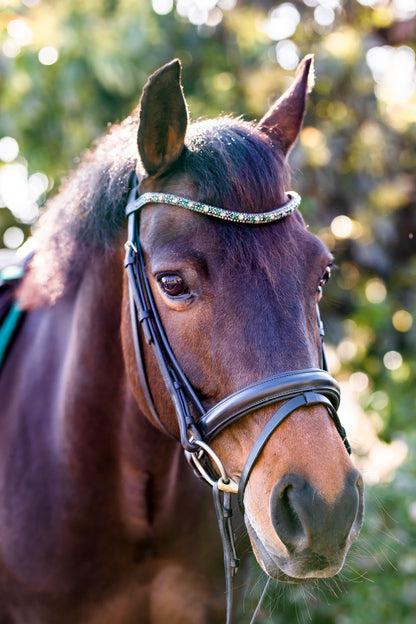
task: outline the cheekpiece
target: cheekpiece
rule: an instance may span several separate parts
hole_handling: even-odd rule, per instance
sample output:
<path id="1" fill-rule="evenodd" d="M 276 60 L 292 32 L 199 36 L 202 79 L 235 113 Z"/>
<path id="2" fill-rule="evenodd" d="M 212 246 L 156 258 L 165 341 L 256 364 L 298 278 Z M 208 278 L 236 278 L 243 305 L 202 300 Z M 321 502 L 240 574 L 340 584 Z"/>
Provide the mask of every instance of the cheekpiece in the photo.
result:
<path id="1" fill-rule="evenodd" d="M 277 209 L 263 213 L 250 213 L 230 211 L 171 194 L 164 193 L 148 192 L 141 195 L 127 209 L 127 214 L 140 210 L 144 205 L 152 203 L 167 204 L 180 207 L 202 214 L 229 221 L 236 223 L 249 224 L 255 225 L 274 222 L 282 219 L 294 212 L 300 205 L 301 201 L 300 195 L 294 191 L 286 192 L 288 200 L 284 205 Z"/>

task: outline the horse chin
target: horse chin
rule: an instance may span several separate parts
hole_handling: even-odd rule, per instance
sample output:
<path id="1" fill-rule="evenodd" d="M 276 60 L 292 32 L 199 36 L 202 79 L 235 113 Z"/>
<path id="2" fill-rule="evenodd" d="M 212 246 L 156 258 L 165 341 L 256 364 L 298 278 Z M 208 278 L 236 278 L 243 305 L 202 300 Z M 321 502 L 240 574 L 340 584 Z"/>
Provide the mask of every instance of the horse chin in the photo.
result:
<path id="1" fill-rule="evenodd" d="M 310 551 L 306 551 L 300 555 L 296 555 L 292 557 L 286 552 L 280 555 L 275 549 L 267 548 L 262 541 L 245 515 L 245 523 L 255 557 L 260 566 L 267 575 L 273 579 L 282 582 L 295 584 L 306 583 L 321 578 L 328 578 L 334 576 L 342 569 L 345 558 L 345 555 L 341 557 L 341 562 L 331 563 L 318 555 Z"/>

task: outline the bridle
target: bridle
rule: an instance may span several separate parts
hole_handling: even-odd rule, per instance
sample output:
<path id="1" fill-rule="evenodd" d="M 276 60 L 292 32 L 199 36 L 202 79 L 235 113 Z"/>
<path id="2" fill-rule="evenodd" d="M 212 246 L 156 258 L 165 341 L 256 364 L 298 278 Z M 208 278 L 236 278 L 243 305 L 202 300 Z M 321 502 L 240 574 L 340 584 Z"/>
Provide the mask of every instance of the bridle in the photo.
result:
<path id="1" fill-rule="evenodd" d="M 349 453 L 351 449 L 337 413 L 340 400 L 339 385 L 328 372 L 323 341 L 324 330 L 317 305 L 317 319 L 322 345 L 322 369 L 312 368 L 276 374 L 249 385 L 227 397 L 209 410 L 205 410 L 178 362 L 170 346 L 157 309 L 146 274 L 143 254 L 139 239 L 140 211 L 143 206 L 150 203 L 168 204 L 231 222 L 257 226 L 283 219 L 292 213 L 300 204 L 300 197 L 295 193 L 288 194 L 289 200 L 284 206 L 267 213 L 255 214 L 232 212 L 174 195 L 162 193 L 146 193 L 137 197 L 138 182 L 135 174 L 126 208 L 126 215 L 128 219 L 128 239 L 125 245 L 126 252 L 125 265 L 128 274 L 131 322 L 139 378 L 147 405 L 154 421 L 168 436 L 174 437 L 166 428 L 158 415 L 147 379 L 143 353 L 143 342 L 152 347 L 160 372 L 176 413 L 179 431 L 179 439 L 188 460 L 199 475 L 212 486 L 216 510 L 223 544 L 227 591 L 227 623 L 231 622 L 232 598 L 232 578 L 238 568 L 238 564 L 231 523 L 231 494 L 237 494 L 240 509 L 244 514 L 244 493 L 251 473 L 267 441 L 284 420 L 300 407 L 322 405 L 327 409 Z M 243 416 L 263 407 L 277 403 L 282 403 L 263 429 L 251 450 L 245 464 L 238 484 L 229 478 L 220 460 L 208 444 L 218 433 Z"/>

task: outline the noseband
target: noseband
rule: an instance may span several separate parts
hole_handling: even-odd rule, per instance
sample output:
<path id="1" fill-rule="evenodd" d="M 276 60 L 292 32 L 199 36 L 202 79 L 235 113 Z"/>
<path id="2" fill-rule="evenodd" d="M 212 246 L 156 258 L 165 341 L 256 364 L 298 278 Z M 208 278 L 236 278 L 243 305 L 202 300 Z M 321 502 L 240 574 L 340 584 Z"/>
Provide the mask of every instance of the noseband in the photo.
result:
<path id="1" fill-rule="evenodd" d="M 140 211 L 143 206 L 150 203 L 159 203 L 172 205 L 236 223 L 258 226 L 282 219 L 291 214 L 301 203 L 298 193 L 288 193 L 289 199 L 285 205 L 268 213 L 253 214 L 228 211 L 166 193 L 145 193 L 137 198 L 137 176 L 134 181 L 125 211 L 128 218 L 128 239 L 125 245 L 126 252 L 125 263 L 129 280 L 130 308 L 133 336 L 138 372 L 143 392 L 153 419 L 166 434 L 173 437 L 161 421 L 154 404 L 145 369 L 143 353 L 143 341 L 152 347 L 163 379 L 176 413 L 181 444 L 187 458 L 199 475 L 212 486 L 224 551 L 227 587 L 227 622 L 231 621 L 231 577 L 238 567 L 232 532 L 230 493 L 237 494 L 240 508 L 244 514 L 244 492 L 251 473 L 265 445 L 273 433 L 288 416 L 301 407 L 323 405 L 329 412 L 349 454 L 351 449 L 337 413 L 340 400 L 339 385 L 328 372 L 323 341 L 324 331 L 317 306 L 317 319 L 322 345 L 322 369 L 312 368 L 276 374 L 247 386 L 222 400 L 209 410 L 205 410 L 178 362 L 170 346 L 158 313 L 145 271 L 144 260 L 139 237 Z M 219 459 L 208 444 L 221 431 L 243 416 L 261 408 L 278 403 L 282 403 L 263 429 L 251 450 L 245 464 L 238 484 L 228 477 Z M 223 502 L 219 496 L 219 491 L 223 491 Z"/>

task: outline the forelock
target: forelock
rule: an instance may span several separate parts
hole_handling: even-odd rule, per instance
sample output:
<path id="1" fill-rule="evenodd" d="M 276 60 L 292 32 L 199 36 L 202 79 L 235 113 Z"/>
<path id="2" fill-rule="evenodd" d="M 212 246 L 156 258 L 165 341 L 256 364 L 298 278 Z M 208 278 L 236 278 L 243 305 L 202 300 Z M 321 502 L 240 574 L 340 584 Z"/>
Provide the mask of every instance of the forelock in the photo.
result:
<path id="1" fill-rule="evenodd" d="M 247 212 L 265 212 L 275 208 L 285 202 L 284 192 L 289 177 L 283 154 L 273 144 L 267 135 L 257 129 L 254 124 L 227 117 L 199 122 L 191 125 L 188 131 L 183 164 L 185 172 L 191 176 L 197 185 L 200 200 L 226 209 Z"/>

